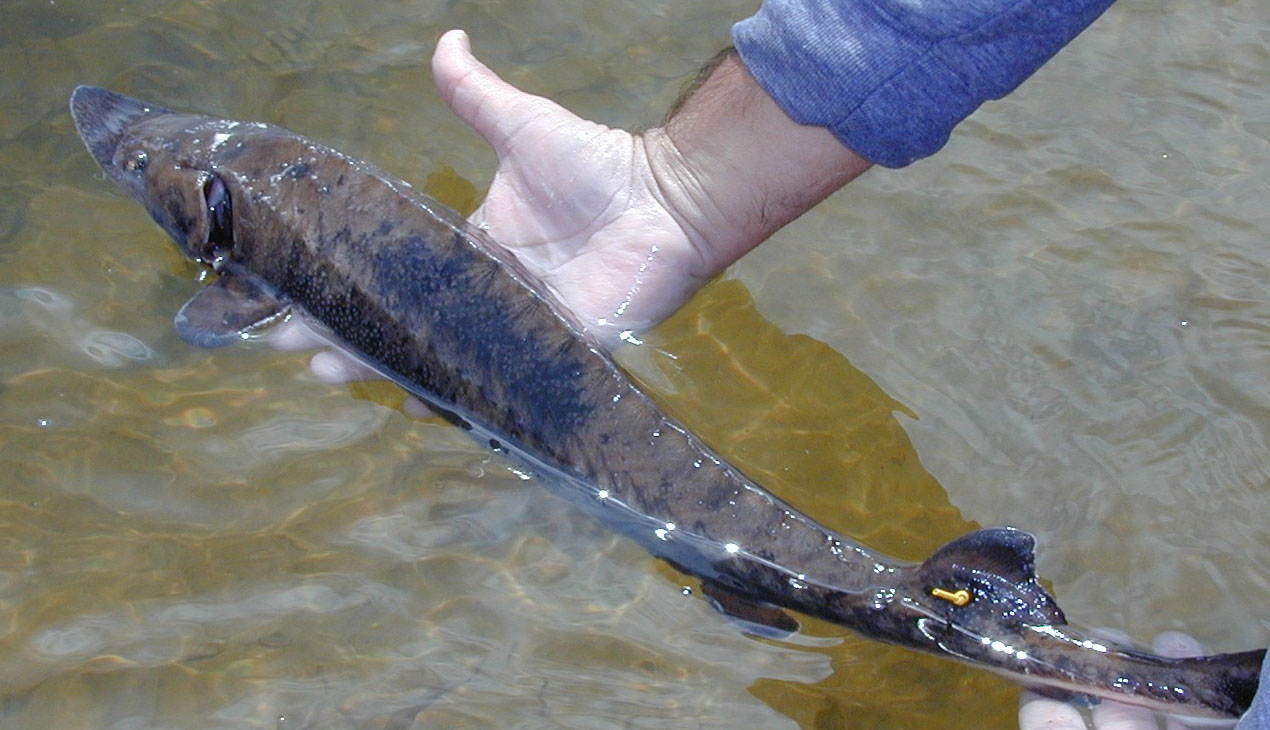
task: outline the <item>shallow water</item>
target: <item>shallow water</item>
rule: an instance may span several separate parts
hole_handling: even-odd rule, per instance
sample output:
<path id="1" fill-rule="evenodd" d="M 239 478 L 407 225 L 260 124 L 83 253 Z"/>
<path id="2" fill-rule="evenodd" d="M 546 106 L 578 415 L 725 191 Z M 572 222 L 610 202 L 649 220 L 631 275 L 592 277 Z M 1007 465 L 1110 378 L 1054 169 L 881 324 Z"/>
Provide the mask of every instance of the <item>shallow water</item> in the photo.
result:
<path id="1" fill-rule="evenodd" d="M 753 3 L 587 3 L 138 2 L 125 4 L 10 2 L 0 39 L 0 597 L 0 727 L 11 728 L 792 728 L 1013 728 L 1016 688 L 984 673 L 865 641 L 819 622 L 788 643 L 747 638 L 707 607 L 684 578 L 577 515 L 451 427 L 403 415 L 398 394 L 381 386 L 326 387 L 309 378 L 303 357 L 252 347 L 205 353 L 175 340 L 169 318 L 199 284 L 158 229 L 104 181 L 74 135 L 65 100 L 76 83 L 95 83 L 179 108 L 280 123 L 420 182 L 448 165 L 480 186 L 492 174 L 492 155 L 433 95 L 427 61 L 433 40 L 447 27 L 467 27 L 479 54 L 512 81 L 612 125 L 649 126 Z M 937 157 L 899 172 L 874 170 L 743 261 L 621 359 L 678 417 L 755 477 L 820 520 L 909 560 L 980 524 L 1010 523 L 1038 534 L 1040 567 L 1070 617 L 1146 639 L 1165 628 L 1189 630 L 1214 650 L 1244 649 L 1270 640 L 1267 503 L 1270 486 L 1270 265 L 1266 250 L 1270 181 L 1270 8 L 1261 3 L 1165 3 L 1124 0 L 1017 93 L 978 112 Z"/>

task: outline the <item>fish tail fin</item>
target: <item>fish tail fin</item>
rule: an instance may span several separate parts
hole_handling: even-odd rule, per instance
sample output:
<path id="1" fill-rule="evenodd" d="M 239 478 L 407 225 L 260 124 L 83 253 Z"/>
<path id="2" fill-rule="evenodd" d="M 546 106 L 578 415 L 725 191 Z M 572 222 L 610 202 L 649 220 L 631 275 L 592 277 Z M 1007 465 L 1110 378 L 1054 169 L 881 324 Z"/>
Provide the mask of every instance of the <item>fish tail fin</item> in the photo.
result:
<path id="1" fill-rule="evenodd" d="M 1257 692 L 1266 654 L 1265 648 L 1250 651 L 1175 659 L 1192 679 L 1187 685 L 1202 703 L 1215 710 L 1231 717 L 1238 717 L 1248 710 Z"/>
<path id="2" fill-rule="evenodd" d="M 1040 583 L 1035 572 L 1034 539 L 1029 533 L 1006 527 L 979 530 L 947 543 L 917 568 L 916 575 L 926 606 L 959 629 L 940 637 L 940 649 L 959 658 L 988 664 L 978 643 L 1025 627 L 1062 626 L 1068 622 L 1051 594 Z M 1104 686 L 1105 676 L 1089 676 L 1091 691 L 1101 696 L 1123 696 L 1124 701 L 1159 708 L 1205 707 L 1214 717 L 1233 718 L 1246 713 L 1257 691 L 1266 651 L 1262 650 L 1197 657 L 1171 658 L 1126 648 L 1113 648 L 1107 656 L 1122 662 L 1123 679 L 1137 678 L 1123 687 Z"/>

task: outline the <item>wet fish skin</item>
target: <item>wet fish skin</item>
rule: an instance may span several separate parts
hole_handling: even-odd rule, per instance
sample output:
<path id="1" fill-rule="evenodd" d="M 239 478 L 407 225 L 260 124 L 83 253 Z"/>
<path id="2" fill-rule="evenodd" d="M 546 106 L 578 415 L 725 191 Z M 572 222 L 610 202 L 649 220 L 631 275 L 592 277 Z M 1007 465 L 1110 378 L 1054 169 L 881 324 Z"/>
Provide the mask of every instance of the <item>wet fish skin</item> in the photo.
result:
<path id="1" fill-rule="evenodd" d="M 656 550 L 701 576 L 724 579 L 724 571 L 711 568 L 732 559 L 722 545 L 771 542 L 767 532 L 783 522 L 782 551 L 760 550 L 761 558 L 795 561 L 796 553 L 820 554 L 832 535 L 752 484 L 665 415 L 617 369 L 608 356 L 549 299 L 533 292 L 540 284 L 514 260 L 457 215 L 369 165 L 276 128 L 152 110 L 131 129 L 130 144 L 89 144 L 106 172 L 137 197 L 191 258 L 215 265 L 225 281 L 256 280 L 276 298 L 297 303 L 334 333 L 339 342 L 463 425 L 475 424 L 507 448 L 561 478 L 587 482 L 585 506 L 603 506 L 601 514 L 620 513 L 623 503 L 642 515 L 656 515 L 656 530 L 675 523 L 678 535 L 695 535 L 722 554 L 723 560 L 697 561 L 698 549 L 677 551 L 686 538 L 657 539 Z M 217 260 L 205 249 L 209 225 L 200 193 L 215 170 L 234 201 L 234 248 Z M 838 560 L 836 584 L 867 586 L 882 556 L 873 560 Z M 127 170 L 138 149 L 145 152 L 145 170 Z M 842 545 L 859 557 L 871 554 L 843 538 Z M 692 490 L 682 488 L 684 474 L 692 474 Z M 642 543 L 654 530 L 636 528 Z M 126 114 L 151 107 L 125 106 Z M 144 187 L 131 181 L 144 175 Z"/>
<path id="2" fill-rule="evenodd" d="M 986 529 L 953 541 L 920 564 L 895 560 L 832 532 L 763 490 L 656 408 L 515 257 L 453 212 L 374 167 L 276 127 L 175 113 L 100 89 L 80 86 L 70 103 L 80 134 L 102 169 L 145 207 L 188 257 L 215 267 L 221 279 L 198 293 L 177 316 L 178 333 L 197 344 L 219 346 L 297 306 L 329 328 L 332 338 L 458 424 L 525 461 L 554 491 L 669 562 L 742 599 L 790 608 L 832 621 L 877 639 L 985 666 L 1031 686 L 1048 686 L 1105 696 L 1182 714 L 1232 718 L 1245 710 L 1256 689 L 1262 651 L 1187 660 L 1168 659 L 1102 644 L 1076 635 L 1034 574 L 1032 536 L 1009 528 Z M 970 600 L 964 607 L 933 593 L 966 590 Z"/>

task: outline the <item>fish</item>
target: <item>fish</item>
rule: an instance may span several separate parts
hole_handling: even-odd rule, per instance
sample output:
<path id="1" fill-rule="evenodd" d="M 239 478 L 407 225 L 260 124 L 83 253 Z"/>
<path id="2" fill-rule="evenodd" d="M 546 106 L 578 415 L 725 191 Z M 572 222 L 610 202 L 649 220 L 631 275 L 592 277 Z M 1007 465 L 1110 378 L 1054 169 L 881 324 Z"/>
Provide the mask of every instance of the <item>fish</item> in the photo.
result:
<path id="1" fill-rule="evenodd" d="M 146 209 L 186 257 L 215 271 L 215 280 L 195 293 L 173 318 L 177 335 L 195 346 L 218 347 L 242 340 L 291 315 L 319 322 L 328 338 L 480 441 L 516 460 L 551 491 L 684 573 L 696 576 L 713 604 L 758 632 L 795 632 L 800 626 L 787 610 L 826 620 L 876 640 L 986 668 L 1034 689 L 1103 697 L 1180 716 L 1231 719 L 1244 713 L 1255 696 L 1264 649 L 1181 659 L 1164 657 L 1081 634 L 1036 576 L 1034 536 L 1013 527 L 990 527 L 953 539 L 920 563 L 892 558 L 829 529 L 764 489 L 669 416 L 619 368 L 601 344 L 512 253 L 454 211 L 376 167 L 271 124 L 180 113 L 101 88 L 80 85 L 70 97 L 71 112 L 81 139 L 106 175 Z"/>

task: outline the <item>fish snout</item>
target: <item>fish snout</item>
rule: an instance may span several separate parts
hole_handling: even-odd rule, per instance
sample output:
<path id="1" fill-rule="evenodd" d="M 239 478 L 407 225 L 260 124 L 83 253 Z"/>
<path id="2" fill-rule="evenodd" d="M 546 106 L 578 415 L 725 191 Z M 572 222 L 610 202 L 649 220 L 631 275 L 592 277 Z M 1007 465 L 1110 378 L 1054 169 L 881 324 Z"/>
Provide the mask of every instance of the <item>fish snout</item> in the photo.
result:
<path id="1" fill-rule="evenodd" d="M 98 164 L 109 173 L 116 167 L 114 156 L 121 140 L 128 129 L 140 121 L 170 113 L 167 109 L 145 103 L 133 98 L 98 87 L 83 85 L 76 87 L 70 98 L 70 108 L 79 135 Z"/>

